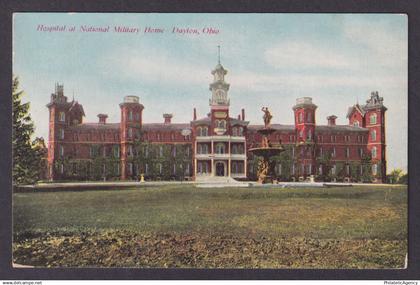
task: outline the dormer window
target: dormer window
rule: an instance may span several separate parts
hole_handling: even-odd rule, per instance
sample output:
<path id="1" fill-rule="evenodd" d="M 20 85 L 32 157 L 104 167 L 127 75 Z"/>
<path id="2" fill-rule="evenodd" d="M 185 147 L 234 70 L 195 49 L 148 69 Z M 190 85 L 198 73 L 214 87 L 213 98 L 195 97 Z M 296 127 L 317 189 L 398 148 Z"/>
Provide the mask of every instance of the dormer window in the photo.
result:
<path id="1" fill-rule="evenodd" d="M 208 128 L 206 127 L 198 127 L 197 130 L 198 136 L 208 136 Z"/>
<path id="2" fill-rule="evenodd" d="M 232 127 L 232 135 L 234 136 L 238 136 L 238 130 L 235 126 L 233 129 Z"/>
<path id="3" fill-rule="evenodd" d="M 353 123 L 353 126 L 357 127 L 361 126 L 360 125 L 359 121 L 355 120 Z"/>

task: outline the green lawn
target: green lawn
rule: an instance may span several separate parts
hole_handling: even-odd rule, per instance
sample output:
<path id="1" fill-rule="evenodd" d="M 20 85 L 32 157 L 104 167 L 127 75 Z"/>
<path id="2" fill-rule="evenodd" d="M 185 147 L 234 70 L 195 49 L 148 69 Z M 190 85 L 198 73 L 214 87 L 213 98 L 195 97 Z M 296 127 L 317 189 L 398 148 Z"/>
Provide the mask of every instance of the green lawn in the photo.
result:
<path id="1" fill-rule="evenodd" d="M 153 187 L 129 190 L 66 192 L 16 193 L 13 200 L 14 236 L 14 262 L 42 266 L 128 266 L 151 267 L 228 267 L 271 268 L 295 267 L 304 268 L 374 268 L 403 267 L 407 244 L 407 186 L 386 186 L 285 189 L 242 188 L 212 189 L 178 185 Z"/>

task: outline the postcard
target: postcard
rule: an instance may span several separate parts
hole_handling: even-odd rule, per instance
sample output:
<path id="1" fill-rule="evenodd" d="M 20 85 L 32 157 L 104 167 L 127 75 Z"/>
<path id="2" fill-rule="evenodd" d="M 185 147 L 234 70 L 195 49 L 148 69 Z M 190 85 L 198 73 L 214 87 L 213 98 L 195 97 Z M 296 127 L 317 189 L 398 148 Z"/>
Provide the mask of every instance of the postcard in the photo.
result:
<path id="1" fill-rule="evenodd" d="M 13 13 L 13 267 L 200 268 L 399 269 L 407 267 L 407 210 L 408 56 L 407 15 L 399 14 L 190 13 Z"/>

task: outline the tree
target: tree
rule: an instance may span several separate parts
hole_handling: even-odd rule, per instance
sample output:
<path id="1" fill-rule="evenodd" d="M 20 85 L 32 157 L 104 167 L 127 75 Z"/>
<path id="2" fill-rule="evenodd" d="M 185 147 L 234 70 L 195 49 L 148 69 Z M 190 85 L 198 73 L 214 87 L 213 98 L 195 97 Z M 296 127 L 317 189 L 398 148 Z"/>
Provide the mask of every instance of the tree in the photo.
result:
<path id="1" fill-rule="evenodd" d="M 395 169 L 388 175 L 387 174 L 387 179 L 388 183 L 393 184 L 399 183 L 399 180 L 403 173 L 402 169 L 397 169 L 399 168 Z"/>
<path id="2" fill-rule="evenodd" d="M 29 102 L 25 103 L 22 102 L 23 91 L 19 90 L 19 81 L 17 77 L 14 77 L 12 83 L 12 114 L 13 118 L 12 143 L 13 167 L 12 174 L 14 184 L 30 184 L 35 182 L 38 180 L 43 169 L 40 169 L 41 161 L 44 152 L 35 144 L 38 142 L 32 142 L 31 137 L 34 132 L 34 125 L 31 119 L 29 111 L 30 106 Z"/>

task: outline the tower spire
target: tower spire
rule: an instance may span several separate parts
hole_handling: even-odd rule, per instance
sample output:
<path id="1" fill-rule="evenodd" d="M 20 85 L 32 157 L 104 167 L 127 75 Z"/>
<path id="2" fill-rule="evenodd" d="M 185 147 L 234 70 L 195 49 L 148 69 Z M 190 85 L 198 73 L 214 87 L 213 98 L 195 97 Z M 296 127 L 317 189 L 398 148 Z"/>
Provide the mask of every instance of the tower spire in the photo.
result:
<path id="1" fill-rule="evenodd" d="M 218 47 L 218 64 L 220 64 L 220 45 L 216 46 Z"/>

